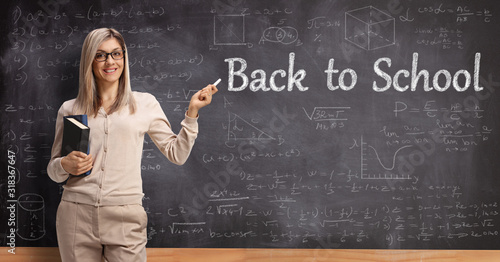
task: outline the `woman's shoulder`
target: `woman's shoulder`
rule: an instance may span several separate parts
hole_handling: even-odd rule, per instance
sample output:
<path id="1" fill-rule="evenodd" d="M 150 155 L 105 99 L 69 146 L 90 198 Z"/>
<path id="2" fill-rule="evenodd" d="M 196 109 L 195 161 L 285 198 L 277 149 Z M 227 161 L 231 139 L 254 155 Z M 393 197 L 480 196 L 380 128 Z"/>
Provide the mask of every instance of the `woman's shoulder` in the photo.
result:
<path id="1" fill-rule="evenodd" d="M 141 116 L 143 114 L 153 117 L 157 114 L 164 114 L 163 111 L 160 101 L 152 94 L 145 92 L 138 92 L 134 91 L 133 94 L 135 100 L 137 113 L 138 112 Z"/>
<path id="2" fill-rule="evenodd" d="M 145 105 L 153 103 L 157 103 L 157 100 L 155 96 L 149 93 L 145 92 L 132 91 L 134 92 L 132 92 L 134 99 L 139 106 L 141 105 Z"/>
<path id="3" fill-rule="evenodd" d="M 72 100 L 68 100 L 63 103 L 60 108 L 59 111 L 63 112 L 66 115 L 72 112 L 73 110 L 76 99 L 70 99 Z"/>

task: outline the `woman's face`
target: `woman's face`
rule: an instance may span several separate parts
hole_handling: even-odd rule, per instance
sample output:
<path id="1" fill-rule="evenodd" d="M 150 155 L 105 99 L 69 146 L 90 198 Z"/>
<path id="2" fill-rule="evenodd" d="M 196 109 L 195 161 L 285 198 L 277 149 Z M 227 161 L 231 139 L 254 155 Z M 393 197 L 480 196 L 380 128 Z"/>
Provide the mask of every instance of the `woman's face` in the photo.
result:
<path id="1" fill-rule="evenodd" d="M 107 86 L 115 84 L 118 84 L 119 79 L 123 71 L 124 59 L 125 58 L 117 59 L 119 53 L 123 51 L 121 46 L 115 38 L 111 38 L 111 39 L 104 41 L 99 47 L 97 51 L 96 58 L 99 56 L 100 60 L 106 60 L 104 61 L 97 61 L 95 58 L 92 65 L 93 72 L 98 86 Z M 112 55 L 106 53 L 112 53 Z"/>

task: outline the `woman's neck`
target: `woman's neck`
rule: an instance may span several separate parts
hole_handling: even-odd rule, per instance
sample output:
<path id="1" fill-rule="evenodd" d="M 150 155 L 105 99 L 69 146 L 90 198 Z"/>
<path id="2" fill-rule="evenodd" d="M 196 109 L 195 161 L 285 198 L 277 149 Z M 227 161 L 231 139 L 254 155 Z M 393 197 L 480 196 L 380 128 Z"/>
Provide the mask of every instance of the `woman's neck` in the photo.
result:
<path id="1" fill-rule="evenodd" d="M 118 91 L 118 83 L 111 85 L 98 85 L 98 91 L 101 104 L 102 107 L 107 111 L 108 111 L 115 101 L 117 97 Z"/>
<path id="2" fill-rule="evenodd" d="M 118 82 L 110 84 L 98 84 L 97 87 L 100 98 L 104 100 L 114 100 L 116 97 L 118 93 Z"/>

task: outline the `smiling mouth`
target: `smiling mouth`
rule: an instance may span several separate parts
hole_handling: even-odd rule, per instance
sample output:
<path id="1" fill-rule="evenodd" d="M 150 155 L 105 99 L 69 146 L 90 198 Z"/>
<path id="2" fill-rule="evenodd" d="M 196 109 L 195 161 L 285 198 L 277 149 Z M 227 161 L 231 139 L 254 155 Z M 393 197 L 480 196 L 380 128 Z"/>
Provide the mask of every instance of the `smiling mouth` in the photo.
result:
<path id="1" fill-rule="evenodd" d="M 116 69 L 111 69 L 103 70 L 107 73 L 112 73 L 116 71 L 118 69 L 114 68 Z"/>

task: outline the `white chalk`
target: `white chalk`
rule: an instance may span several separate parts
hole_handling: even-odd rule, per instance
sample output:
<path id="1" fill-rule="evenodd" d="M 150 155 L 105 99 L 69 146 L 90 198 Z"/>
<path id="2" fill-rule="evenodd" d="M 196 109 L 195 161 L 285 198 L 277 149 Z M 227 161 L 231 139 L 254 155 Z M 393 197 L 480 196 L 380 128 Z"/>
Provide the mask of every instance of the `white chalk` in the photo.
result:
<path id="1" fill-rule="evenodd" d="M 221 82 L 221 81 L 220 77 L 213 85 L 215 86 Z"/>

